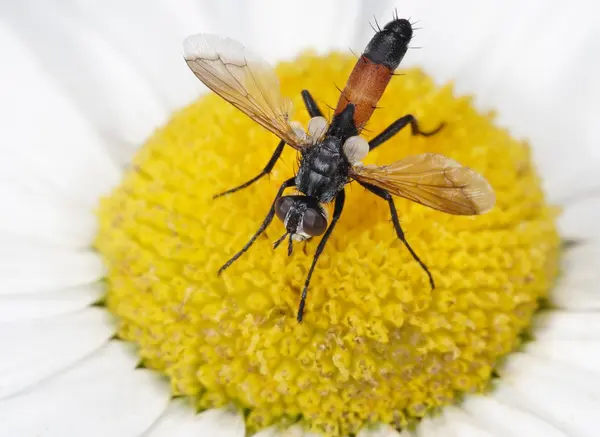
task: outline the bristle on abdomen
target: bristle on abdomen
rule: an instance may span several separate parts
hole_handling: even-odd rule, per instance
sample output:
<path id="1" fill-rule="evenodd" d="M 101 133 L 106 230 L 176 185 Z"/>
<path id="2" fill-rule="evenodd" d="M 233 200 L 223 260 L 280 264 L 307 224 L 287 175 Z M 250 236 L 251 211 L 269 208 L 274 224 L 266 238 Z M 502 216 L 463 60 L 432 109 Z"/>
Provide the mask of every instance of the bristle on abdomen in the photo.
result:
<path id="1" fill-rule="evenodd" d="M 405 55 L 413 33 L 411 23 L 405 19 L 397 19 L 392 21 L 374 35 L 356 64 L 339 99 L 335 114 L 339 113 L 350 103 L 355 104 L 354 122 L 359 132 L 369 119 L 396 69 Z"/>

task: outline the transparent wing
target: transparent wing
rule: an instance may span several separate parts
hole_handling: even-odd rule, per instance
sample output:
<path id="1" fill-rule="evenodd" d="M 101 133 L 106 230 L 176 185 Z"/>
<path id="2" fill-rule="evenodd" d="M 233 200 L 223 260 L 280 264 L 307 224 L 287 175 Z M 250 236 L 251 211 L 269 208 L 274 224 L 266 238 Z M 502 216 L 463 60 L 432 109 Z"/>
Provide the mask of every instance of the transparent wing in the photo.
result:
<path id="1" fill-rule="evenodd" d="M 482 214 L 490 210 L 495 205 L 495 194 L 491 186 L 481 175 L 469 168 L 462 166 L 457 162 L 442 155 L 429 153 L 411 156 L 386 166 L 364 166 L 358 165 L 351 168 L 351 175 L 357 180 L 371 184 L 387 190 L 393 194 L 450 214 L 463 215 L 473 215 Z"/>
<path id="2" fill-rule="evenodd" d="M 264 60 L 254 55 L 238 42 L 225 37 L 208 34 L 199 34 L 188 37 L 184 42 L 184 57 L 191 70 L 207 87 L 293 147 L 297 149 L 304 147 L 306 140 L 303 134 L 291 125 L 290 115 L 292 108 L 291 102 L 280 94 L 279 81 L 274 71 Z"/>

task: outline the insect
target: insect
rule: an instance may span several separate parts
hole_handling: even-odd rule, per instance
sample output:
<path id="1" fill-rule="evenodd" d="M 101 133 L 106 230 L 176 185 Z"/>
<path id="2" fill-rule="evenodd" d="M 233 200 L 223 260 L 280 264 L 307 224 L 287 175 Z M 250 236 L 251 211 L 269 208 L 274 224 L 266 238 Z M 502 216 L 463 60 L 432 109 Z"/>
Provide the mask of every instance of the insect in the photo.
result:
<path id="1" fill-rule="evenodd" d="M 288 254 L 292 254 L 292 242 L 322 235 L 306 277 L 297 312 L 297 321 L 302 322 L 307 293 L 316 264 L 339 220 L 345 203 L 345 186 L 354 181 L 387 202 L 396 235 L 427 275 L 432 289 L 435 284 L 429 269 L 409 245 L 400 224 L 392 195 L 399 196 L 446 213 L 461 215 L 476 215 L 489 211 L 495 205 L 495 194 L 488 182 L 476 172 L 443 155 L 428 153 L 410 156 L 388 165 L 362 165 L 361 159 L 409 125 L 413 135 L 430 136 L 443 129 L 443 122 L 433 131 L 423 131 L 414 116 L 409 114 L 400 118 L 368 142 L 360 134 L 373 112 L 394 72 L 406 53 L 413 34 L 411 22 L 396 17 L 374 35 L 355 65 L 343 90 L 330 124 L 308 90 L 302 90 L 303 101 L 311 118 L 305 132 L 299 124 L 291 120 L 291 102 L 281 95 L 277 76 L 269 65 L 238 42 L 224 37 L 208 34 L 191 35 L 184 41 L 184 58 L 191 70 L 207 87 L 277 136 L 280 140 L 271 158 L 259 174 L 241 185 L 216 195 L 218 197 L 236 192 L 251 185 L 270 173 L 287 144 L 299 153 L 299 167 L 297 173 L 280 186 L 263 222 L 247 243 L 220 268 L 219 274 L 243 255 L 276 217 L 283 222 L 285 233 L 274 244 L 275 248 L 288 237 Z M 331 220 L 322 205 L 334 202 Z M 289 187 L 296 187 L 298 194 L 282 195 Z"/>

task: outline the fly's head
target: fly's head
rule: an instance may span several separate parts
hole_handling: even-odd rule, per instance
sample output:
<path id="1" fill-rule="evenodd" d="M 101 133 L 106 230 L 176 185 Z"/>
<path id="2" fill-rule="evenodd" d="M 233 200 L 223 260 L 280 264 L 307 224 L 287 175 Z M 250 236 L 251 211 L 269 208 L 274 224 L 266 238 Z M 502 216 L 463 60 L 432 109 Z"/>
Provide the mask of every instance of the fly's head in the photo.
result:
<path id="1" fill-rule="evenodd" d="M 315 197 L 300 195 L 287 195 L 278 198 L 275 204 L 275 212 L 286 228 L 286 232 L 275 244 L 276 248 L 286 236 L 289 236 L 289 245 L 288 252 L 291 253 L 291 240 L 302 241 L 312 237 L 321 235 L 327 230 L 327 213 Z"/>

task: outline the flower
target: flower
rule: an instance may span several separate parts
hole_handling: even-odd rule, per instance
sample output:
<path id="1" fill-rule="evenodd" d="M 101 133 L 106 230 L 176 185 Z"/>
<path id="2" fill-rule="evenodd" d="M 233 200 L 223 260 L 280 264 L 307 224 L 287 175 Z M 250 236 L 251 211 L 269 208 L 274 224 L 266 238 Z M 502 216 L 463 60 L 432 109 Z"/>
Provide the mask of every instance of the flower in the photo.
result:
<path id="1" fill-rule="evenodd" d="M 120 181 L 120 170 L 134 151 L 169 114 L 193 98 L 199 86 L 180 58 L 180 42 L 184 36 L 215 25 L 201 11 L 174 9 L 163 3 L 128 6 L 47 4 L 34 2 L 28 5 L 3 5 L 0 26 L 6 61 L 0 66 L 2 97 L 0 122 L 6 141 L 2 149 L 4 212 L 0 221 L 3 240 L 0 343 L 0 435 L 123 435 L 244 435 L 241 413 L 229 407 L 209 410 L 198 415 L 182 400 L 171 400 L 167 383 L 151 371 L 137 368 L 138 356 L 131 345 L 112 340 L 116 324 L 106 312 L 93 304 L 104 296 L 105 267 L 89 246 L 96 232 L 95 209 L 99 199 Z M 533 20 L 542 14 L 541 4 L 521 9 L 508 38 L 506 23 L 515 11 L 510 6 L 438 5 L 438 11 L 406 11 L 427 20 L 416 42 L 427 47 L 413 56 L 441 81 L 458 78 L 458 89 L 476 92 L 480 105 L 498 107 L 501 121 L 517 135 L 528 135 L 551 201 L 564 206 L 559 223 L 562 240 L 568 243 L 560 282 L 552 291 L 547 309 L 537 316 L 532 332 L 534 341 L 509 356 L 490 395 L 467 396 L 463 404 L 445 408 L 440 416 L 422 421 L 416 435 L 473 434 L 594 436 L 595 426 L 600 318 L 593 287 L 599 274 L 594 269 L 598 256 L 597 189 L 600 183 L 595 171 L 595 132 L 590 118 L 599 89 L 594 86 L 598 65 L 581 59 L 592 44 L 594 11 L 580 10 L 576 24 L 560 6 L 543 9 L 544 20 Z M 305 3 L 295 9 L 297 20 L 279 20 L 243 5 L 277 31 L 278 39 L 261 29 L 261 39 L 239 38 L 274 59 L 295 54 L 304 43 L 324 48 L 346 46 L 354 31 L 315 25 L 304 41 L 292 26 L 304 29 L 309 19 L 328 23 L 339 8 L 350 23 L 354 12 L 361 30 L 366 11 L 330 6 L 329 14 L 321 7 L 318 14 Z M 246 13 L 233 17 L 226 6 L 214 6 L 233 22 L 230 36 L 243 37 Z M 458 12 L 478 14 L 466 30 L 457 25 Z M 395 435 L 395 431 L 382 427 L 362 430 L 359 435 Z M 509 41 L 480 43 L 487 35 L 493 41 L 496 32 Z M 302 428 L 293 425 L 287 433 L 302 436 Z M 568 45 L 555 44 L 553 39 L 574 38 Z M 266 429 L 261 436 L 280 434 L 277 429 Z M 304 21 L 298 15 L 303 11 L 312 12 Z M 450 40 L 454 50 L 431 49 L 448 46 Z M 138 13 L 142 8 L 150 17 L 141 18 Z M 255 27 L 266 27 L 256 18 Z"/>

